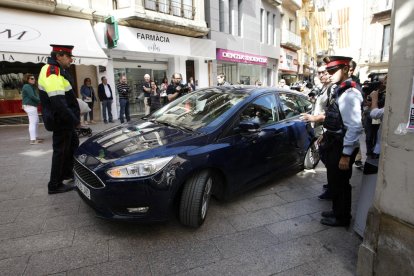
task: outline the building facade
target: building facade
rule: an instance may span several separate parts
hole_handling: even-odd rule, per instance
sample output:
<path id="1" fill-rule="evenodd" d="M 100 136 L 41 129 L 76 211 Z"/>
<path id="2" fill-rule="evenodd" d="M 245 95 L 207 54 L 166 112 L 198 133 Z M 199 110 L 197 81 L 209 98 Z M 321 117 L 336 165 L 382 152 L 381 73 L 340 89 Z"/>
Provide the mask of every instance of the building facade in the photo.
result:
<path id="1" fill-rule="evenodd" d="M 309 74 L 309 70 L 304 68 L 303 64 L 299 65 L 299 56 L 298 52 L 302 47 L 301 36 L 299 35 L 299 31 L 297 13 L 302 7 L 302 1 L 298 0 L 289 0 L 283 1 L 280 8 L 281 16 L 281 26 L 280 53 L 278 79 L 284 78 L 287 84 L 293 84 L 299 80 L 299 74 Z"/>
<path id="2" fill-rule="evenodd" d="M 76 57 L 71 70 L 75 78 L 76 86 L 79 91 L 85 77 L 91 78 L 95 92 L 102 76 L 106 76 L 117 97 L 115 85 L 121 75 L 125 74 L 132 89 L 130 99 L 132 115 L 143 112 L 143 102 L 139 96 L 142 91 L 141 84 L 145 73 L 151 74 L 151 78 L 160 83 L 166 76 L 170 81 L 172 73 L 177 72 L 182 73 L 184 83 L 189 77 L 193 77 L 198 87 L 209 86 L 209 65 L 216 55 L 216 47 L 213 40 L 201 39 L 209 32 L 204 17 L 204 0 L 161 1 L 157 0 L 78 1 L 74 0 L 62 0 L 52 1 L 48 0 L 28 1 L 5 0 L 0 3 L 0 12 L 5 23 L 0 24 L 0 83 L 0 124 L 27 123 L 27 117 L 22 109 L 18 85 L 13 86 L 13 82 L 21 83 L 21 79 L 24 73 L 32 73 L 37 75 L 50 52 L 50 43 L 75 45 L 74 52 Z M 105 42 L 105 19 L 112 15 L 119 23 L 119 40 L 116 48 L 108 48 Z M 114 100 L 112 109 L 115 120 L 118 116 L 118 100 Z M 95 115 L 99 121 L 100 111 L 100 104 L 95 104 Z M 20 22 L 28 22 L 22 30 Z"/>
<path id="3" fill-rule="evenodd" d="M 360 78 L 365 80 L 370 76 L 374 74 L 382 75 L 387 73 L 389 64 L 388 63 L 389 59 L 391 26 L 391 14 L 394 0 L 382 0 L 376 1 L 370 0 L 366 0 L 364 5 L 363 30 L 361 53 L 359 61 L 360 70 Z"/>
<path id="4" fill-rule="evenodd" d="M 217 0 L 209 1 L 205 0 L 206 20 L 210 30 L 208 38 L 216 43 L 216 59 L 210 63 L 209 71 L 214 78 L 210 80 L 210 85 L 216 85 L 215 75 L 224 73 L 228 82 L 235 84 L 240 84 L 253 85 L 259 81 L 264 85 L 271 86 L 277 84 L 277 72 L 280 54 L 280 24 L 281 16 L 278 7 L 281 1 L 265 1 L 255 0 L 251 1 L 243 0 Z"/>

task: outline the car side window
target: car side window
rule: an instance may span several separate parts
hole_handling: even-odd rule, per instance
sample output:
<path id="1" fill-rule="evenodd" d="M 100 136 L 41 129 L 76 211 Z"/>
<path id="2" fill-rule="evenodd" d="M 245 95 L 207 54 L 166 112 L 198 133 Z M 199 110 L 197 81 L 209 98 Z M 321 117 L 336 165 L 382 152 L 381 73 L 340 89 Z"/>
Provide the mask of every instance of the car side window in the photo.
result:
<path id="1" fill-rule="evenodd" d="M 286 119 L 289 118 L 299 115 L 304 112 L 305 112 L 303 107 L 299 102 L 298 96 L 288 93 L 279 93 L 279 96 L 281 104 L 282 110 Z"/>
<path id="2" fill-rule="evenodd" d="M 305 113 L 311 111 L 313 109 L 313 105 L 309 100 L 304 97 L 297 97 L 299 98 L 299 102 L 298 100 L 300 107 L 301 105 L 302 111 L 303 109 L 302 113 Z"/>
<path id="3" fill-rule="evenodd" d="M 247 106 L 242 112 L 240 116 L 240 121 L 247 121 L 256 122 L 260 124 L 260 126 L 265 126 L 273 123 L 279 121 L 279 117 L 276 99 L 274 94 L 267 94 L 256 99 Z"/>

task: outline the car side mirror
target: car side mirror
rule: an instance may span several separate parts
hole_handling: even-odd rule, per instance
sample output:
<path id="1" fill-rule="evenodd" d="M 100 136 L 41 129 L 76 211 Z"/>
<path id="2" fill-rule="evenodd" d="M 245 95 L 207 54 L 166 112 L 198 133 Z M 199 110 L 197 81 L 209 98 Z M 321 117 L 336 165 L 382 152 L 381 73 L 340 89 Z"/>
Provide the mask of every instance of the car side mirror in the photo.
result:
<path id="1" fill-rule="evenodd" d="M 259 123 L 255 122 L 245 121 L 241 121 L 238 126 L 238 128 L 241 132 L 248 133 L 254 133 L 260 131 L 260 127 Z"/>

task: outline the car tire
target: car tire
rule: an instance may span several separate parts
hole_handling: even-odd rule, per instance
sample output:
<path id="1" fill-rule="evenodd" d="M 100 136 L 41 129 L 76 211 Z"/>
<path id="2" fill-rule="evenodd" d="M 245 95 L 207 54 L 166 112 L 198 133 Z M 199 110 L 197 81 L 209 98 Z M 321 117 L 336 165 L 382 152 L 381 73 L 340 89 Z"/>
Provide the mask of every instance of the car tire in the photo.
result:
<path id="1" fill-rule="evenodd" d="M 208 170 L 204 170 L 193 175 L 185 182 L 181 197 L 180 205 L 179 210 L 179 219 L 182 224 L 188 226 L 196 228 L 200 227 L 203 223 L 206 217 L 213 187 L 213 177 L 212 173 Z"/>
<path id="2" fill-rule="evenodd" d="M 314 140 L 310 146 L 307 151 L 304 160 L 304 169 L 314 169 L 317 165 L 320 159 L 319 154 L 318 146 L 316 142 Z"/>

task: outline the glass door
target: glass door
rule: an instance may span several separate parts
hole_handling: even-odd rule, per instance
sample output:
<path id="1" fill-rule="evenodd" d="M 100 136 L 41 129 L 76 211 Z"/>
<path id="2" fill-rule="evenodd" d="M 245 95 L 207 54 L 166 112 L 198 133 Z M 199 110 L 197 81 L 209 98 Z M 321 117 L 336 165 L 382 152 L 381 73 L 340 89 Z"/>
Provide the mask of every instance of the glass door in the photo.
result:
<path id="1" fill-rule="evenodd" d="M 129 96 L 130 108 L 130 115 L 144 114 L 144 102 L 142 94 L 143 92 L 144 75 L 148 73 L 151 77 L 151 80 L 155 80 L 157 84 L 161 84 L 164 77 L 166 77 L 166 70 L 157 70 L 145 68 L 114 68 L 114 78 L 117 83 L 121 75 L 126 75 L 128 84 L 131 88 L 131 92 Z M 119 100 L 117 100 L 117 109 L 119 113 Z M 118 93 L 116 90 L 116 96 Z"/>

